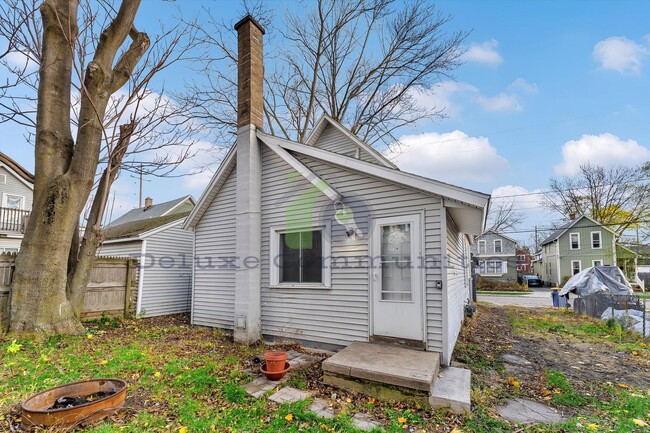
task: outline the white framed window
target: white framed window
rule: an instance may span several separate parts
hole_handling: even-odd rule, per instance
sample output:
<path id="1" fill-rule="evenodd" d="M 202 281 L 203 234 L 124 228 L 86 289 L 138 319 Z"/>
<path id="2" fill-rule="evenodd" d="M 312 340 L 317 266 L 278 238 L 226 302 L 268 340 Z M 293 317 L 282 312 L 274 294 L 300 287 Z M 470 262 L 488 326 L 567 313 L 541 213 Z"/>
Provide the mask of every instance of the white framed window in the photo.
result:
<path id="1" fill-rule="evenodd" d="M 23 196 L 5 193 L 2 200 L 2 207 L 13 209 L 24 209 L 25 202 L 25 198 Z"/>
<path id="2" fill-rule="evenodd" d="M 489 260 L 485 261 L 479 261 L 479 274 L 484 275 L 502 275 L 507 273 L 507 263 L 503 261 L 497 260 Z"/>
<path id="3" fill-rule="evenodd" d="M 6 180 L 7 178 L 6 174 L 0 174 L 0 184 L 6 184 Z"/>
<path id="4" fill-rule="evenodd" d="M 494 253 L 502 253 L 502 240 L 498 239 L 496 240 L 494 240 Z"/>
<path id="5" fill-rule="evenodd" d="M 592 266 L 594 267 L 598 266 L 602 266 L 602 260 L 593 260 L 592 262 Z"/>
<path id="6" fill-rule="evenodd" d="M 270 274 L 272 287 L 328 288 L 331 284 L 331 270 L 327 263 L 331 258 L 330 223 L 324 226 L 295 229 L 271 228 L 270 238 L 271 246 L 271 265 Z"/>
<path id="7" fill-rule="evenodd" d="M 575 232 L 577 233 L 570 233 L 569 238 L 570 242 L 570 246 L 569 244 L 571 250 L 576 250 L 580 249 L 580 233 Z"/>
<path id="8" fill-rule="evenodd" d="M 595 231 L 591 232 L 591 245 L 592 249 L 601 249 L 602 247 L 602 241 L 601 237 L 602 237 L 601 231 Z"/>
<path id="9" fill-rule="evenodd" d="M 581 264 L 581 260 L 573 260 L 572 262 L 571 260 L 572 274 L 572 275 L 576 275 L 577 273 L 581 272 L 582 268 L 581 270 L 582 265 Z"/>
<path id="10" fill-rule="evenodd" d="M 484 240 L 479 240 L 478 243 L 478 253 L 481 254 L 485 254 L 486 252 L 486 241 Z"/>

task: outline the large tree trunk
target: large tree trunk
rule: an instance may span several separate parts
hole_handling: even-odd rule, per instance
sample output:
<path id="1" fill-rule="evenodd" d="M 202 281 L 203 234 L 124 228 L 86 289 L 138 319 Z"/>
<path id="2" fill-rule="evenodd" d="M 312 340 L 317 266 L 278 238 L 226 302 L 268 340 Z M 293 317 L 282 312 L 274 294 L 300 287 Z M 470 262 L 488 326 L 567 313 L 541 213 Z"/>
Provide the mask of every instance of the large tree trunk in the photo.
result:
<path id="1" fill-rule="evenodd" d="M 84 332 L 79 317 L 86 283 L 90 274 L 86 266 L 79 266 L 69 259 L 82 211 L 90 194 L 98 164 L 103 134 L 102 124 L 109 97 L 127 81 L 132 70 L 149 46 L 148 36 L 133 29 L 133 20 L 139 6 L 140 0 L 124 0 L 112 22 L 99 37 L 95 54 L 87 68 L 82 87 L 79 114 L 79 125 L 75 143 L 70 128 L 70 97 L 75 38 L 77 34 L 77 0 L 45 0 L 40 9 L 43 22 L 43 45 L 38 94 L 36 135 L 35 140 L 36 161 L 33 209 L 16 264 L 11 300 L 10 332 L 39 334 Z M 133 40 L 130 47 L 113 67 L 116 54 L 129 34 Z M 81 245 L 90 244 L 93 256 L 87 260 L 92 268 L 97 241 L 95 237 Z M 91 238 L 98 228 L 94 223 L 89 232 Z M 70 285 L 69 278 L 75 281 Z"/>

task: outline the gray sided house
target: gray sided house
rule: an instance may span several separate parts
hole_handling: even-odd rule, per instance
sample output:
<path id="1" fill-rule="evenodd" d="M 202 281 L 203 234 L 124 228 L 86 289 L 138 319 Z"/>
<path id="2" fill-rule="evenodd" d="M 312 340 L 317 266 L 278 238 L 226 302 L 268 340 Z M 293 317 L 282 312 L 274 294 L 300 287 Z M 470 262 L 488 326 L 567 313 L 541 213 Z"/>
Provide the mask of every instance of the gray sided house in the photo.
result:
<path id="1" fill-rule="evenodd" d="M 184 225 L 195 234 L 195 254 L 192 299 L 192 324 L 232 330 L 236 341 L 251 343 L 264 337 L 338 348 L 354 342 L 391 339 L 443 354 L 443 363 L 449 363 L 470 297 L 470 241 L 482 231 L 489 196 L 398 170 L 392 163 L 328 116 L 319 120 L 304 144 L 287 140 L 262 132 L 262 81 L 263 67 L 260 54 L 263 31 L 249 16 L 236 25 L 239 35 L 238 137 Z"/>
<path id="2" fill-rule="evenodd" d="M 546 282 L 559 286 L 563 280 L 589 267 L 596 266 L 620 266 L 633 284 L 637 278 L 636 272 L 636 253 L 617 244 L 615 233 L 605 226 L 586 216 L 581 216 L 568 222 L 560 227 L 541 243 L 542 253 L 542 273 L 541 278 Z"/>
<path id="3" fill-rule="evenodd" d="M 151 199 L 147 199 L 145 207 L 132 210 L 114 221 L 106 229 L 104 242 L 96 255 L 106 257 L 129 257 L 139 259 L 140 263 L 138 274 L 138 288 L 136 310 L 137 316 L 148 317 L 188 312 L 190 308 L 191 281 L 193 245 L 193 234 L 182 229 L 182 225 L 196 203 L 190 195 L 178 199 L 152 206 Z"/>
<path id="4" fill-rule="evenodd" d="M 476 242 L 472 246 L 472 253 L 478 260 L 478 266 L 476 270 L 476 274 L 486 279 L 508 282 L 513 282 L 517 280 L 516 256 L 517 242 L 513 239 L 493 231 L 487 231 L 477 238 Z"/>
<path id="5" fill-rule="evenodd" d="M 33 186 L 34 180 L 33 175 L 6 155 L 0 152 L 0 253 L 15 253 L 19 251 L 27 221 L 31 212 L 33 196 Z"/>

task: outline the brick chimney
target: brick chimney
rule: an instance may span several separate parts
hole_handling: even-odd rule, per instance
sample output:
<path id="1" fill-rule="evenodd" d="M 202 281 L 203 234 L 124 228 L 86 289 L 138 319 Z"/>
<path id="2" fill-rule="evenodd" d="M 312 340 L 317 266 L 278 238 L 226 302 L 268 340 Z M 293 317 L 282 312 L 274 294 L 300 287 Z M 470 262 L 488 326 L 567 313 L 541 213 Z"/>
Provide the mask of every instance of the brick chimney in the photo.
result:
<path id="1" fill-rule="evenodd" d="M 569 217 L 570 221 L 574 221 L 576 218 L 576 214 L 574 213 L 570 213 Z"/>
<path id="2" fill-rule="evenodd" d="M 259 264 L 261 259 L 261 176 L 262 167 L 261 144 L 256 137 L 256 130 L 263 127 L 263 51 L 262 38 L 265 31 L 252 16 L 248 15 L 235 25 L 238 35 L 238 99 L 236 155 L 237 160 L 236 179 L 236 262 L 238 267 L 235 273 L 235 295 L 234 340 L 241 343 L 251 344 L 261 340 L 261 276 Z"/>
<path id="3" fill-rule="evenodd" d="M 263 81 L 264 77 L 263 54 L 263 46 L 262 39 L 265 32 L 261 26 L 251 15 L 247 15 L 234 26 L 238 33 L 238 103 L 237 126 L 240 127 L 252 124 L 261 130 L 263 126 Z"/>
<path id="4" fill-rule="evenodd" d="M 145 200 L 145 209 L 146 209 L 150 208 L 153 204 L 153 199 L 150 197 L 146 197 Z"/>

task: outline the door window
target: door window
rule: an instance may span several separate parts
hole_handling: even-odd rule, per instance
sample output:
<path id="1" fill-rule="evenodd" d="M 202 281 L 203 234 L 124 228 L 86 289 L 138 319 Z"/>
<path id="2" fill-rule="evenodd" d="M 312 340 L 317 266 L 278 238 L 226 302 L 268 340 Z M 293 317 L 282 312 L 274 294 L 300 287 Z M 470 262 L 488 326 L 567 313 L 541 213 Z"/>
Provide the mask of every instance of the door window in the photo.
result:
<path id="1" fill-rule="evenodd" d="M 413 296 L 411 280 L 412 270 L 411 247 L 411 240 L 412 232 L 410 223 L 401 224 L 385 225 L 381 226 L 381 272 L 382 276 L 381 299 L 387 301 L 396 301 L 413 302 Z"/>

